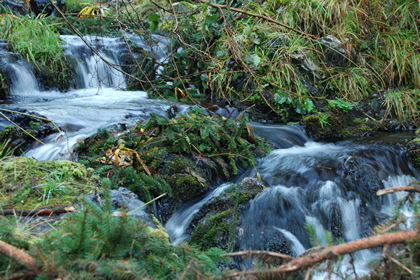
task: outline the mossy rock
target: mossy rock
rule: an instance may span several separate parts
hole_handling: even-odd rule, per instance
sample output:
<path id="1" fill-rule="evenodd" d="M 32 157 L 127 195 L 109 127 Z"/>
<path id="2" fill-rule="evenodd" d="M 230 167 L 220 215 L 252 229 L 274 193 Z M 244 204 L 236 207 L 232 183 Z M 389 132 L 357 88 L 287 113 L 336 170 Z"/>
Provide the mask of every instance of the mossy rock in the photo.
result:
<path id="1" fill-rule="evenodd" d="M 234 212 L 230 209 L 219 213 L 209 218 L 208 220 L 204 221 L 197 226 L 193 234 L 190 238 L 189 242 L 196 244 L 199 244 L 202 250 L 207 250 L 213 247 L 216 247 L 227 250 L 229 246 L 231 227 L 234 217 Z"/>
<path id="2" fill-rule="evenodd" d="M 4 208 L 25 209 L 31 209 L 40 207 L 45 205 L 60 204 L 73 204 L 78 201 L 78 197 L 84 194 L 92 193 L 98 185 L 98 179 L 93 173 L 93 169 L 88 169 L 81 164 L 65 160 L 55 161 L 39 161 L 33 158 L 18 157 L 0 161 L 0 189 L 3 195 L 0 207 Z"/>
<path id="3" fill-rule="evenodd" d="M 206 250 L 212 247 L 217 247 L 228 251 L 232 251 L 238 234 L 241 230 L 237 227 L 239 217 L 247 208 L 250 200 L 252 199 L 265 188 L 260 180 L 248 179 L 240 183 L 233 185 L 226 190 L 219 196 L 206 203 L 196 215 L 187 231 L 191 235 L 188 243 L 197 244 L 201 249 Z"/>
<path id="4" fill-rule="evenodd" d="M 184 156 L 173 156 L 165 166 L 164 171 L 164 175 L 167 179 L 168 184 L 171 186 L 174 198 L 179 201 L 186 201 L 202 194 L 209 190 L 209 186 L 207 181 L 200 170 L 196 166 L 192 160 Z"/>
<path id="5" fill-rule="evenodd" d="M 418 137 L 408 143 L 407 146 L 408 151 L 407 152 L 408 159 L 409 159 L 411 163 L 413 163 L 418 169 L 420 166 L 420 138 Z"/>
<path id="6" fill-rule="evenodd" d="M 358 109 L 353 109 L 347 112 L 336 108 L 326 112 L 310 115 L 302 119 L 306 131 L 309 136 L 315 139 L 354 137 L 365 136 L 378 131 L 385 129 L 380 122 L 370 118 L 368 118 Z"/>

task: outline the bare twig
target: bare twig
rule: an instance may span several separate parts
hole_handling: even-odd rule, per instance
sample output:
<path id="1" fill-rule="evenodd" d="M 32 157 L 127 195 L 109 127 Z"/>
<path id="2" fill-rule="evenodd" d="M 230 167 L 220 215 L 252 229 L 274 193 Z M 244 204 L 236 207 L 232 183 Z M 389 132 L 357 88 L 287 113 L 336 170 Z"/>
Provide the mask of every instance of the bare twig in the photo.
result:
<path id="1" fill-rule="evenodd" d="M 252 251 L 248 250 L 248 251 L 235 252 L 229 253 L 222 255 L 222 257 L 234 257 L 238 256 L 245 257 L 264 256 L 268 256 L 277 258 L 286 259 L 294 259 L 294 257 L 287 255 L 279 253 L 267 251 Z"/>
<path id="2" fill-rule="evenodd" d="M 23 128 L 14 122 L 10 119 L 4 114 L 1 112 L 0 111 L 0 115 L 4 118 L 9 122 L 21 130 L 26 134 L 32 138 L 36 141 L 44 145 L 46 143 L 44 143 L 40 140 L 28 132 Z"/>

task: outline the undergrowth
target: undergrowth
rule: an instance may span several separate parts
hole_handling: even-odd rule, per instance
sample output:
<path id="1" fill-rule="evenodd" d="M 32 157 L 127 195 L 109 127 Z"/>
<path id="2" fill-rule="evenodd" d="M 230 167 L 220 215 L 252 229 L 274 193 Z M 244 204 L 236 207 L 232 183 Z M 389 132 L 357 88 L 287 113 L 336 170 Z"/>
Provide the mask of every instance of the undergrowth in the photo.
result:
<path id="1" fill-rule="evenodd" d="M 68 215 L 61 221 L 54 224 L 52 229 L 30 241 L 18 239 L 14 228 L 15 218 L 0 217 L 0 235 L 1 239 L 19 248 L 27 250 L 41 268 L 36 275 L 36 279 L 54 279 L 58 278 L 75 279 L 178 279 L 183 275 L 188 279 L 219 279 L 221 272 L 217 269 L 216 264 L 226 262 L 220 255 L 224 252 L 216 247 L 205 252 L 199 251 L 192 247 L 185 246 L 181 247 L 171 245 L 165 233 L 158 229 L 152 229 L 143 223 L 128 215 L 114 216 L 109 195 L 109 181 L 103 183 L 106 203 L 101 206 L 94 203 L 86 198 L 82 199 L 82 204 L 78 211 Z M 22 267 L 4 256 L 0 254 L 0 275 L 5 278 L 22 272 Z"/>
<path id="2" fill-rule="evenodd" d="M 130 129 L 123 131 L 102 130 L 78 144 L 79 161 L 98 170 L 101 174 L 115 178 L 117 184 L 127 187 L 139 195 L 141 200 L 149 200 L 163 193 L 172 194 L 174 185 L 169 186 L 166 180 L 173 180 L 178 182 L 180 186 L 195 181 L 194 185 L 202 185 L 204 191 L 209 187 L 207 182 L 215 179 L 210 175 L 196 168 L 201 164 L 209 164 L 210 169 L 220 169 L 218 176 L 223 176 L 227 178 L 238 173 L 238 167 L 255 166 L 256 158 L 272 149 L 267 143 L 253 133 L 252 128 L 247 122 L 247 118 L 241 115 L 236 118 L 227 119 L 219 115 L 212 116 L 206 115 L 201 108 L 193 108 L 185 114 L 181 114 L 175 118 L 153 114 L 149 120 L 138 123 Z M 180 160 L 178 164 L 175 155 L 184 156 L 190 159 Z M 177 190 L 181 193 L 185 196 L 185 191 Z M 188 192 L 192 192 L 194 188 L 190 187 Z M 180 179 L 175 175 L 179 173 Z M 114 136 L 119 133 L 118 137 Z"/>

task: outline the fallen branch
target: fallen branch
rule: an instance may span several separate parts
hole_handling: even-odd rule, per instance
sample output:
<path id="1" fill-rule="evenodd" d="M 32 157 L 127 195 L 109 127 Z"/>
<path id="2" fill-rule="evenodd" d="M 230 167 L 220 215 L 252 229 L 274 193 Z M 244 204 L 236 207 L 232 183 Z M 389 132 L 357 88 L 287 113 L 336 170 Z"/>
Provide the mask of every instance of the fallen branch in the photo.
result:
<path id="1" fill-rule="evenodd" d="M 416 185 L 418 186 L 401 186 L 395 187 L 379 190 L 375 193 L 379 196 L 387 194 L 401 191 L 414 192 L 419 192 L 420 194 L 420 186 Z"/>
<path id="2" fill-rule="evenodd" d="M 279 258 L 284 259 L 294 259 L 294 257 L 287 255 L 279 253 L 267 251 L 253 251 L 247 250 L 249 251 L 234 252 L 221 255 L 223 257 L 232 257 L 239 256 L 244 257 L 263 256 L 267 256 Z"/>
<path id="3" fill-rule="evenodd" d="M 0 240 L 0 253 L 1 253 L 25 266 L 29 270 L 34 272 L 38 270 L 38 266 L 35 261 L 30 255 L 15 247 L 5 242 Z"/>
<path id="4" fill-rule="evenodd" d="M 27 279 L 31 279 L 35 277 L 36 275 L 36 273 L 34 272 L 28 272 L 24 273 L 16 275 L 11 276 L 7 278 L 4 278 L 4 280 L 12 280 Z"/>
<path id="5" fill-rule="evenodd" d="M 403 230 L 395 232 L 382 234 L 360 239 L 337 245 L 325 248 L 321 250 L 302 257 L 293 258 L 291 261 L 273 269 L 257 271 L 245 271 L 228 274 L 227 277 L 236 277 L 246 275 L 252 275 L 272 273 L 291 272 L 307 268 L 315 264 L 329 259 L 333 259 L 340 256 L 364 249 L 372 248 L 390 244 L 401 243 L 411 239 L 420 238 L 420 232 L 413 230 Z M 243 253 L 243 255 L 250 254 L 248 253 Z M 235 253 L 240 255 L 241 252 Z"/>
<path id="6" fill-rule="evenodd" d="M 5 216 L 9 215 L 30 216 L 60 214 L 70 212 L 74 212 L 75 210 L 74 206 L 70 205 L 56 205 L 58 206 L 53 206 L 34 209 L 0 209 L 0 215 L 4 215 Z"/>

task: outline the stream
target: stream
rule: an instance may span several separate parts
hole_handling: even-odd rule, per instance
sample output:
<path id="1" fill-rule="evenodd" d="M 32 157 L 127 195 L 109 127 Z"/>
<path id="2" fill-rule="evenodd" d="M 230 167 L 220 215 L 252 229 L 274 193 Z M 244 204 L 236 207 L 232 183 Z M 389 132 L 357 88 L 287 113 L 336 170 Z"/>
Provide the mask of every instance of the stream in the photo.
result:
<path id="1" fill-rule="evenodd" d="M 411 139 L 413 134 L 384 134 L 368 138 L 325 143 L 311 141 L 299 127 L 252 123 L 256 133 L 275 144 L 276 149 L 258 161 L 257 169 L 267 188 L 250 201 L 249 205 L 239 218 L 238 225 L 239 233 L 233 250 L 271 250 L 298 256 L 312 246 L 326 246 L 328 239 L 326 232 L 331 232 L 332 237 L 349 241 L 368 236 L 372 233 L 372 228 L 392 215 L 395 202 L 405 196 L 403 192 L 379 197 L 374 193 L 380 189 L 404 185 L 420 176 L 406 158 L 403 145 L 404 139 Z M 11 53 L 0 47 L 0 61 L 9 65 L 12 84 L 10 98 L 1 105 L 5 108 L 20 107 L 47 117 L 63 129 L 62 133 L 53 135 L 43 140 L 47 145 L 36 144 L 26 152 L 26 156 L 41 160 L 56 159 L 76 159 L 71 150 L 76 142 L 93 134 L 100 128 L 111 127 L 120 123 L 131 123 L 148 118 L 151 112 L 164 115 L 171 104 L 147 98 L 147 92 L 123 90 L 126 86 L 124 76 L 107 65 L 90 51 L 77 36 L 62 36 L 66 54 L 74 56 L 77 61 L 77 87 L 67 92 L 41 91 L 29 65 L 23 60 L 10 60 Z M 230 182 L 223 183 L 201 198 L 185 203 L 165 225 L 174 244 L 179 244 L 188 238 L 187 230 L 196 212 L 230 186 L 247 178 L 257 178 L 256 169 L 249 169 Z M 124 44 L 117 39 L 107 38 L 95 38 L 94 43 L 99 46 L 102 54 L 111 63 L 119 66 L 118 55 Z M 365 264 L 380 252 L 373 250 L 363 250 L 354 255 L 355 261 L 354 265 L 359 276 L 368 272 Z M 347 257 L 338 270 L 345 276 L 354 270 Z M 164 42 L 155 51 L 158 60 L 163 61 L 165 57 Z M 402 212 L 409 217 L 412 213 L 403 206 Z M 319 272 L 314 278 L 324 279 L 325 275 Z M 177 104 L 182 111 L 188 110 L 188 106 Z M 308 235 L 308 227 L 313 230 L 315 236 Z M 138 39 L 137 44 L 145 43 Z M 150 51 L 154 50 L 144 45 Z"/>

